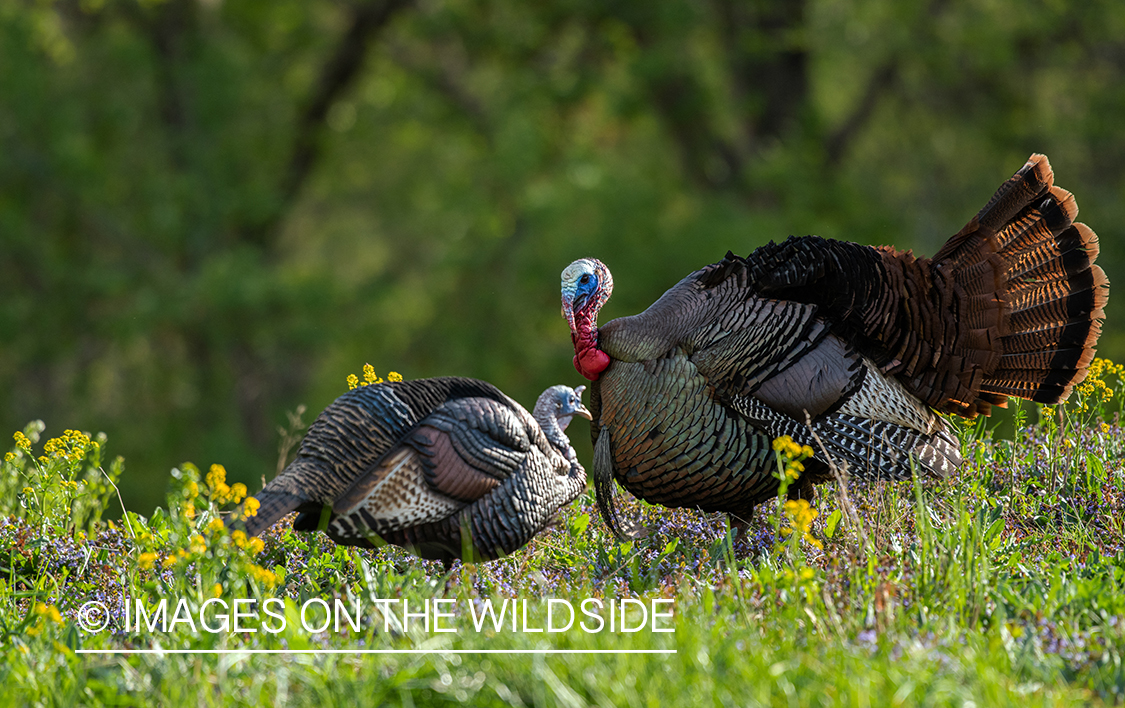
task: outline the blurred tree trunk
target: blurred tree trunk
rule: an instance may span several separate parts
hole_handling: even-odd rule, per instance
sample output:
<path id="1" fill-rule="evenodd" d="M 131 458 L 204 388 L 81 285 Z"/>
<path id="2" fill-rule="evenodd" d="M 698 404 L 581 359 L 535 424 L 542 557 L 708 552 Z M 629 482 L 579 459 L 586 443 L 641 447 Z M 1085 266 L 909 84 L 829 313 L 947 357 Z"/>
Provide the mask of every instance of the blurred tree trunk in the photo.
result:
<path id="1" fill-rule="evenodd" d="M 282 223 L 322 157 L 321 138 L 330 108 L 351 90 L 360 74 L 372 43 L 396 16 L 410 5 L 411 0 L 375 0 L 347 6 L 344 30 L 325 57 L 305 99 L 295 108 L 296 119 L 288 144 L 275 147 L 290 158 L 273 181 L 277 184 L 265 210 L 241 210 L 236 220 L 198 238 L 184 238 L 173 265 L 185 282 L 195 279 L 216 250 L 250 247 L 259 268 L 267 269 L 277 260 L 276 243 Z M 289 399 L 306 385 L 304 368 L 284 365 L 282 369 L 248 337 L 231 340 L 211 335 L 215 317 L 232 317 L 248 323 L 269 313 L 206 311 L 184 323 L 181 333 L 199 377 L 199 386 L 209 404 L 200 411 L 225 404 L 224 391 L 232 390 L 242 428 L 253 446 L 266 447 L 275 432 L 270 420 L 279 402 Z M 155 58 L 159 117 L 164 128 L 168 167 L 189 177 L 195 167 L 189 154 L 197 128 L 193 123 L 193 94 L 204 91 L 204 87 L 191 85 L 185 78 L 193 49 L 199 45 L 199 3 L 194 0 L 169 0 L 152 8 L 126 6 L 130 17 L 150 40 Z M 301 360 L 301 352 L 291 352 L 294 359 Z"/>

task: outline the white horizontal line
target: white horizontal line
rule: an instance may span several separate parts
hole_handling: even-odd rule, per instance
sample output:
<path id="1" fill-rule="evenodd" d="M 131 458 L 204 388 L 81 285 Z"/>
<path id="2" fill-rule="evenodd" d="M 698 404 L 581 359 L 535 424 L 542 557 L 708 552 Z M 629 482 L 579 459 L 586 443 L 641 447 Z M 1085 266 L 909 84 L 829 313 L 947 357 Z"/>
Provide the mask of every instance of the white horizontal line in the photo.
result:
<path id="1" fill-rule="evenodd" d="M 81 654 L 267 654 L 412 654 L 416 655 L 437 654 L 461 654 L 465 655 L 480 654 L 678 654 L 678 649 L 642 649 L 626 650 L 592 649 L 588 650 L 578 649 L 274 649 L 77 649 L 74 653 Z"/>

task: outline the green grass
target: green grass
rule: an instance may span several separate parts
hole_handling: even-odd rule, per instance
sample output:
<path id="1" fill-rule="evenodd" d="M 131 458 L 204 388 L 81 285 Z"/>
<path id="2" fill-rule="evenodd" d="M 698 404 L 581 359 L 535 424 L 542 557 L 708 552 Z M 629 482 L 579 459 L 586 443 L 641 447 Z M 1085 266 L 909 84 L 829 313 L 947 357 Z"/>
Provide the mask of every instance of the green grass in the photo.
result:
<path id="1" fill-rule="evenodd" d="M 0 688 L 13 705 L 344 705 L 469 703 L 475 705 L 948 705 L 1004 706 L 1119 704 L 1125 699 L 1125 434 L 1100 401 L 1076 400 L 1064 413 L 1042 409 L 1034 426 L 1017 412 L 1015 440 L 995 440 L 983 421 L 961 431 L 967 462 L 952 479 L 869 485 L 821 488 L 813 520 L 801 509 L 760 508 L 747 536 L 731 539 L 723 517 L 624 502 L 650 533 L 627 544 L 612 540 L 597 515 L 591 492 L 566 510 L 555 527 L 513 556 L 493 563 L 444 570 L 391 547 L 372 552 L 336 547 L 322 535 L 298 535 L 279 523 L 258 544 L 232 537 L 213 520 L 240 497 L 218 474 L 182 464 L 170 476 L 167 504 L 147 518 L 120 511 L 114 484 L 128 477 L 120 460 L 102 465 L 105 442 L 74 434 L 33 454 L 41 426 L 33 424 L 4 460 L 0 482 Z M 543 628 L 546 599 L 673 598 L 675 632 L 531 632 L 473 628 L 470 606 L 487 598 L 527 600 L 530 627 Z M 162 597 L 196 615 L 208 598 L 278 599 L 287 621 L 281 632 L 239 632 L 123 630 L 120 608 L 123 593 L 151 610 Z M 374 599 L 451 600 L 450 634 L 384 620 Z M 299 608 L 311 598 L 360 604 L 366 616 L 360 629 L 313 633 L 300 627 Z M 77 649 L 413 649 L 426 654 L 78 654 Z M 102 600 L 114 614 L 107 629 L 93 634 L 78 627 L 78 609 L 87 601 Z M 674 650 L 671 654 L 513 654 L 529 649 Z M 455 654 L 453 650 L 502 650 L 489 655 Z"/>

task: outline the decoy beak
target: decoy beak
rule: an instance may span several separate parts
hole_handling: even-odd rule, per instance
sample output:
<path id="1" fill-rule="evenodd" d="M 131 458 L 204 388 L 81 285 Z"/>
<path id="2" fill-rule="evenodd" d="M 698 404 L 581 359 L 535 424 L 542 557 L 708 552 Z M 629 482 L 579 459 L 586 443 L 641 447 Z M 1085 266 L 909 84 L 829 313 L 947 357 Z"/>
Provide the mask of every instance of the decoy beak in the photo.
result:
<path id="1" fill-rule="evenodd" d="M 576 397 L 578 400 L 578 407 L 573 413 L 592 421 L 592 415 L 588 409 L 582 404 L 581 399 L 583 393 L 587 387 L 586 385 L 579 385 L 573 389 Z"/>

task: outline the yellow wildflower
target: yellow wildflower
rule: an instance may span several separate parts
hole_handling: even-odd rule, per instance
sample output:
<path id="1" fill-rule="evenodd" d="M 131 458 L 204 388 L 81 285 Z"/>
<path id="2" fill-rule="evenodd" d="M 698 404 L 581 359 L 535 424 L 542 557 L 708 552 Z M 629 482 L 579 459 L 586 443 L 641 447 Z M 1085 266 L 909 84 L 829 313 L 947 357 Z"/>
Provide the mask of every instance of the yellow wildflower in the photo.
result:
<path id="1" fill-rule="evenodd" d="M 772 448 L 785 462 L 783 474 L 790 479 L 795 480 L 799 478 L 800 474 L 805 471 L 802 461 L 813 455 L 812 447 L 798 445 L 789 435 L 777 437 L 772 443 Z"/>
<path id="2" fill-rule="evenodd" d="M 231 498 L 230 501 L 236 504 L 242 501 L 247 495 L 247 489 L 245 485 L 241 483 L 236 483 L 230 487 L 230 494 Z"/>
<path id="3" fill-rule="evenodd" d="M 211 533 L 216 533 L 221 532 L 224 528 L 224 524 L 220 518 L 216 517 L 211 520 L 207 525 L 206 530 Z"/>
<path id="4" fill-rule="evenodd" d="M 172 567 L 176 564 L 178 560 L 177 556 L 167 556 L 162 562 L 162 566 L 164 569 L 168 569 Z"/>
<path id="5" fill-rule="evenodd" d="M 823 548 L 821 542 L 812 536 L 810 532 L 812 522 L 818 517 L 818 511 L 810 507 L 809 502 L 804 499 L 785 501 L 784 510 L 789 519 L 789 527 L 782 530 L 787 535 L 793 532 L 797 532 L 807 541 L 818 548 Z"/>
<path id="6" fill-rule="evenodd" d="M 31 452 L 31 442 L 22 432 L 16 431 L 13 436 L 16 446 L 24 451 Z"/>
<path id="7" fill-rule="evenodd" d="M 216 598 L 220 597 L 222 593 L 222 584 L 217 583 L 212 586 L 211 592 L 212 596 Z"/>
<path id="8" fill-rule="evenodd" d="M 25 486 L 22 490 L 22 492 L 26 495 L 30 495 L 28 496 L 34 495 L 34 490 L 33 488 L 29 486 Z"/>
<path id="9" fill-rule="evenodd" d="M 363 381 L 354 375 L 348 375 L 346 379 L 349 390 L 353 390 L 361 386 L 380 384 L 385 381 L 375 373 L 374 367 L 370 364 L 363 365 Z M 387 380 L 393 382 L 399 382 L 403 381 L 402 375 L 397 372 L 392 371 L 388 373 Z"/>
<path id="10" fill-rule="evenodd" d="M 772 447 L 775 452 L 779 452 L 788 457 L 797 457 L 800 453 L 800 447 L 792 440 L 791 436 L 783 435 L 773 440 Z"/>
<path id="11" fill-rule="evenodd" d="M 243 506 L 243 516 L 247 517 L 247 518 L 255 516 L 260 506 L 260 502 L 254 497 L 248 497 Z"/>
<path id="12" fill-rule="evenodd" d="M 219 464 L 212 464 L 205 480 L 207 485 L 212 489 L 215 489 L 221 485 L 225 486 L 226 472 L 225 468 Z"/>
<path id="13" fill-rule="evenodd" d="M 138 561 L 139 568 L 146 570 L 152 568 L 153 565 L 157 557 L 157 554 L 152 552 L 145 552 L 140 555 Z"/>
<path id="14" fill-rule="evenodd" d="M 90 449 L 99 447 L 87 434 L 76 430 L 66 430 L 62 436 L 48 440 L 44 446 L 45 458 L 60 458 L 75 462 L 82 461 Z"/>
<path id="15" fill-rule="evenodd" d="M 186 486 L 185 485 L 185 490 L 189 499 L 194 500 L 199 494 L 199 488 L 197 483 L 193 480 L 189 480 Z"/>
<path id="16" fill-rule="evenodd" d="M 250 574 L 257 581 L 266 585 L 270 588 L 274 587 L 277 583 L 278 579 L 276 574 L 266 569 L 256 565 L 252 565 L 250 568 Z"/>
<path id="17" fill-rule="evenodd" d="M 196 554 L 201 554 L 205 552 L 207 548 L 206 541 L 203 536 L 196 534 L 192 539 L 189 548 L 190 552 Z"/>
<path id="18" fill-rule="evenodd" d="M 5 452 L 5 458 L 4 458 L 6 462 L 10 462 L 14 460 L 16 457 L 15 453 L 11 452 L 7 452 L 6 454 Z"/>
<path id="19" fill-rule="evenodd" d="M 232 534 L 232 540 L 237 547 L 244 548 L 247 543 L 247 537 L 244 531 L 240 529 L 236 529 Z"/>
<path id="20" fill-rule="evenodd" d="M 252 554 L 257 554 L 261 552 L 264 548 L 264 543 L 259 537 L 254 537 L 249 540 L 249 548 Z"/>
<path id="21" fill-rule="evenodd" d="M 40 602 L 35 604 L 34 609 L 34 613 L 56 624 L 61 624 L 63 621 L 61 614 L 54 605 L 47 605 Z"/>
<path id="22" fill-rule="evenodd" d="M 183 508 L 183 513 L 185 517 L 189 519 L 193 519 L 196 514 L 196 510 L 194 504 L 190 503 L 185 504 Z"/>
<path id="23" fill-rule="evenodd" d="M 1107 401 L 1113 397 L 1113 389 L 1108 386 L 1105 380 L 1107 376 L 1117 376 L 1119 380 L 1125 378 L 1125 366 L 1116 364 L 1107 359 L 1095 358 L 1090 364 L 1085 378 L 1082 383 L 1078 385 L 1077 390 L 1080 397 L 1089 398 L 1099 395 L 1103 401 Z"/>
<path id="24" fill-rule="evenodd" d="M 38 636 L 44 629 L 48 621 L 57 624 L 61 624 L 63 620 L 61 615 L 53 605 L 49 606 L 41 602 L 33 604 L 32 613 L 36 616 L 36 620 L 33 625 L 27 628 L 27 633 L 32 636 Z"/>

